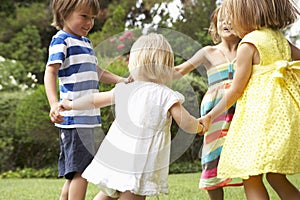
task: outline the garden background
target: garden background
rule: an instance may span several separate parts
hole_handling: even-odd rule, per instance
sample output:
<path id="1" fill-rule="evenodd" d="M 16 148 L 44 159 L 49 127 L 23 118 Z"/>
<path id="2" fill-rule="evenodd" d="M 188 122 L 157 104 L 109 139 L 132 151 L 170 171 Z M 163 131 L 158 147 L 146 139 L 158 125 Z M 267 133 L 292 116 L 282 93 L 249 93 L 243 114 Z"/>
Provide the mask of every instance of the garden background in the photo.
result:
<path id="1" fill-rule="evenodd" d="M 47 0 L 1 0 L 0 9 L 0 125 L 0 178 L 55 178 L 57 174 L 57 160 L 59 149 L 58 131 L 51 122 L 49 118 L 49 108 L 43 84 L 43 78 L 48 51 L 48 45 L 56 31 L 51 25 L 51 2 Z M 172 45 L 180 48 L 175 50 L 175 65 L 182 63 L 203 46 L 212 44 L 207 31 L 209 24 L 209 18 L 216 5 L 216 0 L 130 0 L 126 1 L 116 0 L 100 0 L 101 11 L 95 22 L 95 26 L 88 36 L 95 48 L 100 66 L 114 73 L 124 76 L 128 75 L 127 67 L 128 55 L 130 47 L 137 37 L 145 30 L 160 31 L 164 34 L 173 36 L 168 39 Z M 170 173 L 200 172 L 200 161 L 198 155 L 202 142 L 202 136 L 192 136 L 181 131 L 174 123 L 171 130 L 173 139 L 180 135 L 179 139 L 188 145 L 178 154 L 173 147 L 172 151 L 176 155 L 170 167 Z M 205 73 L 200 65 L 196 70 L 175 83 L 174 88 L 187 95 L 185 104 L 195 116 L 199 116 L 199 105 L 207 87 Z M 104 124 L 98 131 L 96 137 L 103 138 L 114 118 L 112 106 L 100 110 Z M 297 43 L 300 34 L 293 28 L 285 31 L 287 36 L 293 43 Z M 111 89 L 113 85 L 100 84 L 100 91 L 105 91 Z"/>

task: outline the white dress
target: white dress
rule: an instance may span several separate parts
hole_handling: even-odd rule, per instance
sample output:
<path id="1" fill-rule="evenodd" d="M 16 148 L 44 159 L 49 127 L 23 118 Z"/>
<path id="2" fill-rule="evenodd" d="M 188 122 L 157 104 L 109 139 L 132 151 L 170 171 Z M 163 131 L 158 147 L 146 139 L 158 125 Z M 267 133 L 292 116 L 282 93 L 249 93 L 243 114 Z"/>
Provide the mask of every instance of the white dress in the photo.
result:
<path id="1" fill-rule="evenodd" d="M 136 81 L 129 84 L 120 83 L 116 85 L 115 92 L 115 120 L 111 126 L 96 155 L 91 163 L 81 175 L 87 180 L 99 186 L 100 190 L 109 196 L 115 198 L 119 197 L 119 192 L 130 191 L 136 195 L 154 196 L 168 193 L 168 178 L 171 138 L 170 129 L 172 121 L 172 117 L 168 111 L 171 106 L 175 103 L 184 101 L 184 97 L 180 93 L 176 92 L 165 86 L 149 82 Z"/>

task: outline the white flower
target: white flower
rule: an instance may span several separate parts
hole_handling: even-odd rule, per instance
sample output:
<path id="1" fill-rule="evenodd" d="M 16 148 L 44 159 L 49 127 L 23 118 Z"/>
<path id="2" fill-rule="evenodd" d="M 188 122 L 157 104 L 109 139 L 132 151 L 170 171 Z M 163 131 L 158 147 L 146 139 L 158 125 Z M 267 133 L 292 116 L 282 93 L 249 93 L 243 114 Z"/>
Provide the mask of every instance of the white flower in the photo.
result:
<path id="1" fill-rule="evenodd" d="M 11 84 L 13 85 L 17 85 L 17 82 L 13 76 L 9 76 L 9 77 L 11 80 Z"/>
<path id="2" fill-rule="evenodd" d="M 0 57 L 0 62 L 4 62 L 5 60 L 5 58 L 1 56 Z"/>
<path id="3" fill-rule="evenodd" d="M 23 84 L 19 86 L 21 90 L 22 91 L 26 91 L 24 90 L 28 89 L 28 85 L 24 84 Z"/>

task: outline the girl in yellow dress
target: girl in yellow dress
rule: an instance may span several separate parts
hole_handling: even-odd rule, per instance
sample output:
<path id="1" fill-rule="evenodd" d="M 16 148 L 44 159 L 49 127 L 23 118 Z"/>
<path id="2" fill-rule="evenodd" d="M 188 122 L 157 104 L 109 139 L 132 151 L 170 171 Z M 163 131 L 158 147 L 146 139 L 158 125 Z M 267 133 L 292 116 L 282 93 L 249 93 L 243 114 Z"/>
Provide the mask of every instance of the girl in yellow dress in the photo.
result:
<path id="1" fill-rule="evenodd" d="M 243 178 L 244 186 L 247 199 L 254 200 L 268 200 L 269 196 L 261 177 L 266 173 L 266 179 L 282 200 L 300 200 L 300 192 L 286 177 L 286 175 L 300 173 L 300 65 L 300 61 L 294 61 L 300 59 L 300 50 L 286 40 L 281 30 L 294 22 L 300 13 L 295 6 L 296 4 L 291 0 L 225 0 L 222 5 L 221 12 L 229 13 L 232 26 L 238 36 L 242 38 L 237 51 L 236 69 L 232 84 L 222 99 L 202 120 L 205 127 L 204 131 L 208 129 L 212 120 L 213 120 L 237 101 L 236 109 L 221 155 L 218 167 L 218 178 L 232 178 L 239 177 Z"/>

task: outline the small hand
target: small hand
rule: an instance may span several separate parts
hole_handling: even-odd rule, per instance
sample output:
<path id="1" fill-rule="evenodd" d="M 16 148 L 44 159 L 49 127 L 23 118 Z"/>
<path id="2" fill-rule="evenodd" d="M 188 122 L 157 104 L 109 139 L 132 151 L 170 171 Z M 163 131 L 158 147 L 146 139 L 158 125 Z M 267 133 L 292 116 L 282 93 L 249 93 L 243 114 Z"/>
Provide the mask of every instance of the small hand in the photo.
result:
<path id="1" fill-rule="evenodd" d="M 51 105 L 51 109 L 49 115 L 50 118 L 53 123 L 61 123 L 65 121 L 63 118 L 64 116 L 61 115 L 59 111 L 59 104 L 58 103 L 54 104 L 52 107 Z"/>
<path id="2" fill-rule="evenodd" d="M 203 130 L 202 132 L 204 133 L 208 131 L 210 127 L 211 123 L 212 120 L 210 115 L 206 115 L 202 117 L 201 117 L 199 121 L 199 123 L 203 125 Z"/>
<path id="3" fill-rule="evenodd" d="M 117 82 L 119 83 L 124 82 L 125 84 L 130 83 L 134 81 L 133 77 L 130 75 L 130 76 L 126 78 L 122 78 Z"/>

